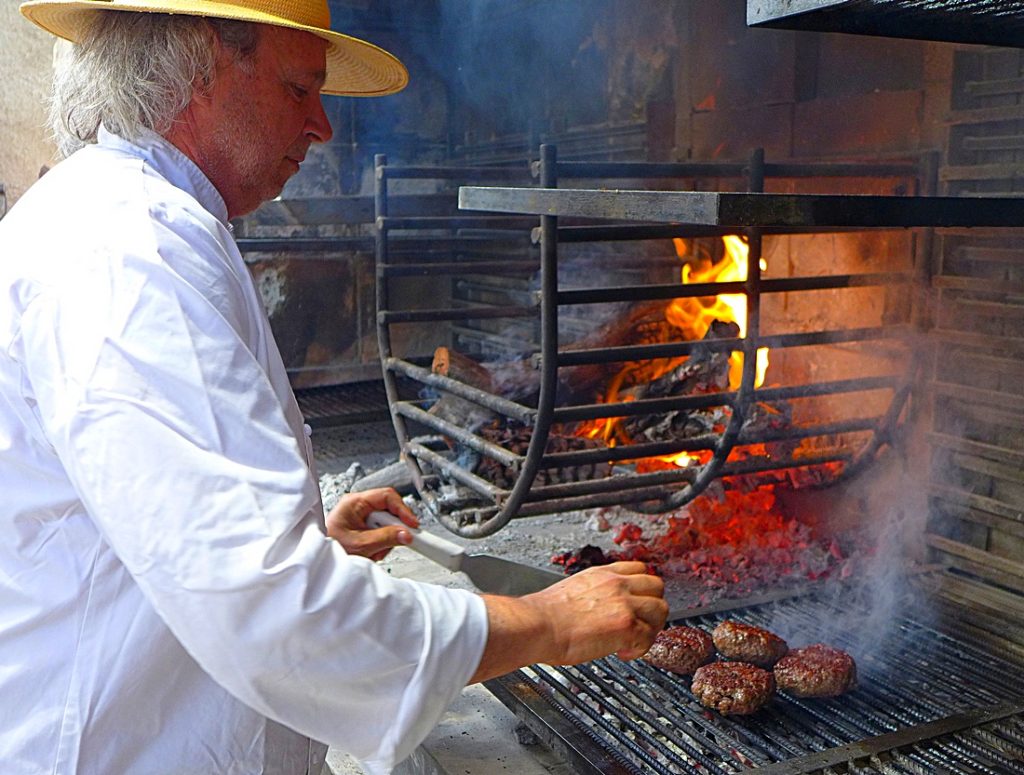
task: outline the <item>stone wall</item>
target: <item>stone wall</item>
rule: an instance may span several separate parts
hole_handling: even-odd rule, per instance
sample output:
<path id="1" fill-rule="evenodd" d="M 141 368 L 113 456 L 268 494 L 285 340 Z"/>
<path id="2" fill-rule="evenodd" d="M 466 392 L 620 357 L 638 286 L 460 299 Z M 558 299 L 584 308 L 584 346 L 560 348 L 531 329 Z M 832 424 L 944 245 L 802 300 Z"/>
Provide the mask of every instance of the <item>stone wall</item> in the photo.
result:
<path id="1" fill-rule="evenodd" d="M 0 70 L 3 74 L 0 84 L 0 184 L 4 185 L 8 207 L 38 178 L 41 168 L 54 164 L 55 147 L 48 137 L 45 102 L 51 78 L 54 37 L 35 27 L 20 15 L 17 1 L 5 0 L 0 5 Z"/>

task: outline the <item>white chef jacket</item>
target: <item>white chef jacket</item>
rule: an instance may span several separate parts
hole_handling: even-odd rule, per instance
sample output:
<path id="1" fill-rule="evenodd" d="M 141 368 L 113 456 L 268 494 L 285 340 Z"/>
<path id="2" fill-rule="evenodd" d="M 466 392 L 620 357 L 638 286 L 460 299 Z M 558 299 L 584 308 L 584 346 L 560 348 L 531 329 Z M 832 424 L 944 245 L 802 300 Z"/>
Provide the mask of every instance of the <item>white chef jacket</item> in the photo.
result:
<path id="1" fill-rule="evenodd" d="M 322 759 L 307 738 L 350 751 L 372 772 L 387 772 L 422 740 L 477 667 L 487 635 L 486 607 L 476 594 L 396 579 L 323 535 L 319 488 L 304 459 L 302 420 L 254 286 L 231 236 L 224 201 L 196 165 L 156 134 L 133 144 L 104 132 L 98 142 L 59 164 L 22 197 L 0 224 L 0 605 L 0 769 L 4 774 L 213 775 L 302 772 Z"/>

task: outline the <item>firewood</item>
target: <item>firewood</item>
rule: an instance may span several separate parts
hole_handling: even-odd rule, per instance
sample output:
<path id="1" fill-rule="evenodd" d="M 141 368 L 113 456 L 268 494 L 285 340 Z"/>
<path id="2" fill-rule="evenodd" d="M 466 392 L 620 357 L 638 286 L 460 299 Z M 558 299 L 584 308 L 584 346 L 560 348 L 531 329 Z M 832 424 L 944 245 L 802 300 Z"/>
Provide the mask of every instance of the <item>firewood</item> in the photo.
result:
<path id="1" fill-rule="evenodd" d="M 695 395 L 722 391 L 728 388 L 730 352 L 698 348 L 682 363 L 657 379 L 639 385 L 623 392 L 623 397 L 635 400 Z M 621 424 L 626 437 L 631 440 L 664 441 L 689 438 L 710 433 L 725 420 L 721 406 L 698 410 L 681 410 L 626 418 Z M 704 340 L 735 338 L 740 334 L 736 323 L 714 321 L 705 335 Z"/>
<path id="2" fill-rule="evenodd" d="M 583 339 L 564 346 L 563 350 L 567 352 L 600 348 L 661 343 L 678 339 L 679 331 L 664 317 L 668 301 L 656 300 L 632 306 L 626 315 L 615 319 Z M 577 366 L 560 370 L 559 377 L 560 385 L 566 396 L 590 401 L 597 396 L 620 371 L 627 370 L 627 386 L 633 383 L 634 379 L 643 379 L 642 375 L 649 372 L 649 367 L 639 363 L 616 363 L 612 362 Z"/>
<path id="3" fill-rule="evenodd" d="M 431 370 L 435 374 L 443 375 L 489 392 L 494 392 L 494 387 L 489 370 L 478 362 L 447 347 L 442 346 L 435 349 Z"/>

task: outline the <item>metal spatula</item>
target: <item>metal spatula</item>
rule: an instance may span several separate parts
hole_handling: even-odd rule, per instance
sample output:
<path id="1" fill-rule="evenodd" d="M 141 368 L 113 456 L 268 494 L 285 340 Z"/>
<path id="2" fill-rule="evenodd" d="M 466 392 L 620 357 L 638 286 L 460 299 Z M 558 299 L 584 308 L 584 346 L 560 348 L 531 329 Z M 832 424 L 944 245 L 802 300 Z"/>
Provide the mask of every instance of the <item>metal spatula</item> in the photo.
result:
<path id="1" fill-rule="evenodd" d="M 479 590 L 487 593 L 516 596 L 536 592 L 566 577 L 556 572 L 537 568 L 485 554 L 467 554 L 463 547 L 426 531 L 410 528 L 397 517 L 387 512 L 373 511 L 366 520 L 369 527 L 380 527 L 390 525 L 402 525 L 413 535 L 413 542 L 408 547 L 450 570 L 464 572 Z"/>

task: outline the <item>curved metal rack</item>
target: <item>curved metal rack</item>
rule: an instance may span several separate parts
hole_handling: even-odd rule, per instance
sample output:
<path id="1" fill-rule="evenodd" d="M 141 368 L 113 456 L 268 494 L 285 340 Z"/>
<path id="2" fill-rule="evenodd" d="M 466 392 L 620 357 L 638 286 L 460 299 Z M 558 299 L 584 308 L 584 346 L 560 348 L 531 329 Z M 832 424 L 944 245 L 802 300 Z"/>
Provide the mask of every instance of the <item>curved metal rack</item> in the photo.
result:
<path id="1" fill-rule="evenodd" d="M 460 187 L 460 207 L 473 211 L 442 219 L 393 219 L 387 215 L 388 180 L 407 176 L 487 183 L 525 177 L 525 170 L 389 167 L 382 156 L 376 162 L 378 335 L 384 376 L 398 440 L 424 502 L 447 528 L 464 537 L 490 536 L 515 518 L 617 504 L 658 512 L 679 508 L 722 477 L 749 476 L 826 464 L 840 464 L 826 479 L 831 483 L 865 466 L 892 440 L 908 399 L 912 366 L 905 374 L 837 380 L 790 387 L 755 388 L 756 354 L 760 347 L 782 348 L 898 339 L 913 330 L 912 324 L 763 336 L 759 327 L 762 294 L 914 283 L 911 272 L 763 279 L 759 270 L 763 235 L 955 224 L 962 206 L 934 197 L 866 197 L 762 194 L 766 174 L 782 177 L 840 176 L 919 180 L 920 167 L 909 163 L 766 164 L 760 151 L 746 164 L 558 163 L 554 147 L 542 145 L 540 161 L 532 167 L 541 185 L 513 187 L 478 185 Z M 744 234 L 749 249 L 747 277 L 743 281 L 567 289 L 559 287 L 559 245 L 574 242 L 701 237 Z M 539 324 L 539 347 L 522 355 L 537 368 L 537 400 L 514 400 L 431 371 L 421 358 L 395 354 L 392 329 L 399 324 L 424 324 L 473 319 L 529 318 Z M 742 293 L 747 299 L 747 329 L 744 337 L 568 349 L 559 345 L 559 314 L 565 306 L 712 296 L 724 293 Z M 743 353 L 742 373 L 736 390 L 630 401 L 568 405 L 559 400 L 559 371 L 576 367 L 733 351 Z M 537 268 L 541 287 L 529 304 L 393 310 L 389 282 L 397 276 L 492 272 L 512 275 Z M 724 429 L 680 439 L 565 451 L 549 450 L 552 429 L 592 420 L 717 408 L 729 414 Z M 888 410 L 873 416 L 768 430 L 752 429 L 748 422 L 756 404 L 879 390 L 891 391 Z M 540 247 L 537 259 L 465 261 L 427 258 L 401 263 L 393 260 L 396 240 L 416 229 L 433 230 L 434 240 L 530 239 Z M 479 432 L 430 413 L 422 396 L 401 397 L 399 379 L 454 397 L 530 430 L 526 453 L 483 437 Z M 682 179 L 744 176 L 750 193 L 557 188 L 559 179 Z M 834 436 L 838 434 L 868 434 L 860 448 L 742 459 L 732 453 L 747 445 Z M 707 461 L 687 468 L 639 473 L 625 470 L 626 462 L 681 453 L 704 452 Z M 495 484 L 458 461 L 451 446 L 504 467 L 515 479 L 511 487 Z M 559 483 L 539 481 L 540 471 L 619 465 L 620 473 Z M 989 220 L 1003 226 L 1022 215 L 1020 203 L 1009 210 L 992 202 Z M 415 425 L 429 429 L 427 437 L 412 435 Z M 445 487 L 464 493 L 458 498 L 445 498 Z M 559 217 L 593 220 L 559 225 Z"/>

